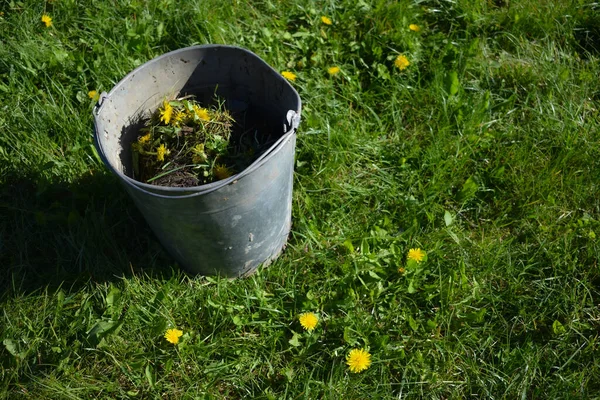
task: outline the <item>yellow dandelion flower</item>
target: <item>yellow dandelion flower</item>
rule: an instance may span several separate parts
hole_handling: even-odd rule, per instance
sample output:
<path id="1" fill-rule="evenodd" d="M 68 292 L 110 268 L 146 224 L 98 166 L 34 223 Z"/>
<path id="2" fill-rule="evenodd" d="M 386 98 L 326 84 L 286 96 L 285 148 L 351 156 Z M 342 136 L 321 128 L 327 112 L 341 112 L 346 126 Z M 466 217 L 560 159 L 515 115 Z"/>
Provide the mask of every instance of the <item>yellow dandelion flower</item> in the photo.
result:
<path id="1" fill-rule="evenodd" d="M 171 105 L 165 99 L 163 102 L 163 107 L 160 111 L 160 121 L 164 122 L 164 124 L 168 124 L 171 120 L 173 112 L 173 109 Z"/>
<path id="2" fill-rule="evenodd" d="M 410 30 L 415 32 L 419 32 L 420 31 L 420 27 L 418 25 L 414 24 L 410 24 L 409 27 Z"/>
<path id="3" fill-rule="evenodd" d="M 92 90 L 88 92 L 88 97 L 94 101 L 97 101 L 99 98 L 99 94 L 96 90 Z"/>
<path id="4" fill-rule="evenodd" d="M 399 54 L 394 61 L 394 65 L 401 71 L 406 69 L 410 64 L 407 57 L 402 54 Z"/>
<path id="5" fill-rule="evenodd" d="M 200 107 L 196 105 L 194 105 L 193 108 L 195 115 L 200 119 L 206 121 L 210 121 L 210 116 L 208 110 L 205 108 Z"/>
<path id="6" fill-rule="evenodd" d="M 398 273 L 403 274 L 404 274 L 406 270 L 405 269 L 404 267 L 400 267 L 399 269 L 398 267 Z"/>
<path id="7" fill-rule="evenodd" d="M 394 62 L 394 64 L 398 69 L 403 70 L 407 68 L 410 64 L 410 63 L 407 58 L 407 57 L 401 54 L 397 56 Z"/>
<path id="8" fill-rule="evenodd" d="M 409 250 L 407 257 L 408 260 L 413 260 L 417 262 L 417 263 L 421 262 L 424 258 L 425 256 L 425 252 L 419 248 L 413 248 Z"/>
<path id="9" fill-rule="evenodd" d="M 332 21 L 329 17 L 325 16 L 321 16 L 321 22 L 326 25 L 332 25 Z"/>
<path id="10" fill-rule="evenodd" d="M 179 342 L 179 338 L 183 335 L 183 331 L 176 329 L 168 329 L 165 334 L 164 337 L 167 341 L 173 344 L 177 344 Z"/>
<path id="11" fill-rule="evenodd" d="M 281 74 L 283 77 L 291 81 L 295 81 L 297 76 L 293 73 L 289 71 L 282 71 Z"/>
<path id="12" fill-rule="evenodd" d="M 166 148 L 165 144 L 161 144 L 157 149 L 156 151 L 157 161 L 164 161 L 165 155 L 167 155 L 171 152 Z"/>
<path id="13" fill-rule="evenodd" d="M 204 151 L 205 149 L 205 148 L 204 144 L 200 143 L 201 144 L 197 144 L 191 149 L 193 154 L 200 155 L 205 155 Z"/>
<path id="14" fill-rule="evenodd" d="M 371 364 L 371 354 L 367 351 L 363 349 L 352 349 L 349 353 L 346 358 L 346 362 L 349 367 L 350 371 L 354 373 L 358 373 L 363 371 L 367 369 Z"/>
<path id="15" fill-rule="evenodd" d="M 330 76 L 333 76 L 339 73 L 342 70 L 339 67 L 335 66 L 328 68 L 328 70 L 327 70 Z"/>
<path id="16" fill-rule="evenodd" d="M 143 144 L 145 144 L 149 142 L 150 140 L 151 134 L 149 133 L 145 135 L 138 138 L 138 143 Z"/>
<path id="17" fill-rule="evenodd" d="M 41 21 L 45 24 L 46 28 L 51 27 L 52 25 L 52 19 L 49 15 L 45 14 L 43 14 L 41 18 Z"/>
<path id="18" fill-rule="evenodd" d="M 181 123 L 185 120 L 186 116 L 185 112 L 179 110 L 177 111 L 176 111 L 172 119 L 171 120 L 171 125 L 176 127 L 181 125 Z"/>
<path id="19" fill-rule="evenodd" d="M 311 312 L 307 312 L 309 313 L 304 313 L 299 316 L 299 320 L 302 327 L 309 332 L 312 332 L 316 326 L 318 322 L 318 318 L 317 315 Z"/>
<path id="20" fill-rule="evenodd" d="M 214 166 L 214 174 L 217 179 L 222 180 L 220 179 L 225 179 L 232 176 L 232 172 L 229 168 L 222 164 L 219 164 Z"/>

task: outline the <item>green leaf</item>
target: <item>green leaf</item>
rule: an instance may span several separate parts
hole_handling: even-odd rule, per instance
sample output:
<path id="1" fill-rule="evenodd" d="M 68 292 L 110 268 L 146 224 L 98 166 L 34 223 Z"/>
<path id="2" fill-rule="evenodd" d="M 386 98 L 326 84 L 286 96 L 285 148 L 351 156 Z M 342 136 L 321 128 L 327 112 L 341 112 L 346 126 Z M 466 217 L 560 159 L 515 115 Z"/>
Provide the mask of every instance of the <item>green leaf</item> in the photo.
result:
<path id="1" fill-rule="evenodd" d="M 349 327 L 345 327 L 344 330 L 343 337 L 345 342 L 350 346 L 354 346 L 358 341 L 354 334 L 354 331 Z"/>
<path id="2" fill-rule="evenodd" d="M 566 329 L 560 321 L 556 320 L 555 320 L 552 325 L 552 327 L 554 334 L 559 335 L 566 333 Z"/>
<path id="3" fill-rule="evenodd" d="M 408 289 L 407 290 L 409 294 L 414 294 L 416 291 L 416 289 L 413 284 L 413 280 L 410 280 Z"/>
<path id="4" fill-rule="evenodd" d="M 53 61 L 57 64 L 62 64 L 68 58 L 69 54 L 68 52 L 62 49 L 56 49 L 53 51 L 54 55 L 54 59 Z"/>
<path id="5" fill-rule="evenodd" d="M 444 217 L 445 225 L 448 226 L 452 225 L 454 220 L 454 219 L 449 211 L 445 211 Z"/>
<path id="6" fill-rule="evenodd" d="M 299 341 L 300 335 L 294 332 L 292 339 L 289 340 L 289 344 L 295 347 L 297 347 L 301 346 L 301 345 Z"/>
<path id="7" fill-rule="evenodd" d="M 147 364 L 146 368 L 145 369 L 145 375 L 151 388 L 154 388 L 155 384 L 155 380 L 153 372 L 153 370 L 150 364 Z"/>
<path id="8" fill-rule="evenodd" d="M 486 308 L 483 308 L 478 311 L 469 313 L 466 316 L 467 319 L 474 322 L 479 323 L 483 322 L 484 321 L 484 317 L 486 313 Z"/>
<path id="9" fill-rule="evenodd" d="M 476 182 L 474 181 L 473 177 L 469 177 L 464 183 L 462 188 L 459 193 L 458 197 L 461 202 L 464 202 L 469 200 L 473 198 L 478 190 L 478 186 Z"/>
<path id="10" fill-rule="evenodd" d="M 365 254 L 365 255 L 370 253 L 370 247 L 368 241 L 365 239 L 364 238 L 361 242 L 360 250 L 361 254 Z"/>
<path id="11" fill-rule="evenodd" d="M 173 359 L 168 359 L 166 363 L 165 362 L 164 370 L 167 374 L 168 373 L 172 370 L 174 362 Z"/>
<path id="12" fill-rule="evenodd" d="M 284 374 L 288 380 L 289 382 L 293 382 L 292 381 L 294 377 L 294 371 L 293 367 L 289 367 L 285 369 L 284 370 Z"/>
<path id="13" fill-rule="evenodd" d="M 383 280 L 378 274 L 371 270 L 369 271 L 369 275 L 373 278 L 381 281 L 382 280 Z"/>
<path id="14" fill-rule="evenodd" d="M 453 96 L 457 94 L 459 89 L 460 84 L 458 78 L 457 72 L 455 71 L 451 71 L 446 74 L 444 81 L 444 87 L 449 96 Z"/>
<path id="15" fill-rule="evenodd" d="M 162 22 L 160 22 L 157 27 L 157 39 L 159 39 L 160 40 L 163 35 L 164 29 L 164 23 Z"/>
<path id="16" fill-rule="evenodd" d="M 81 103 L 87 103 L 89 100 L 89 98 L 87 94 L 82 91 L 78 91 L 76 94 L 76 99 Z"/>
<path id="17" fill-rule="evenodd" d="M 343 242 L 343 246 L 349 251 L 349 253 L 353 254 L 355 251 L 354 247 L 352 243 L 349 239 L 348 239 Z"/>
<path id="18" fill-rule="evenodd" d="M 388 69 L 384 64 L 378 63 L 377 64 L 376 68 L 378 76 L 378 77 L 384 80 L 389 80 L 391 79 L 390 76 Z"/>
<path id="19" fill-rule="evenodd" d="M 3 343 L 8 352 L 12 354 L 14 356 L 20 359 L 21 355 L 21 354 L 18 350 L 17 344 L 11 339 L 3 339 Z"/>
<path id="20" fill-rule="evenodd" d="M 118 289 L 114 287 L 112 287 L 105 299 L 107 307 L 107 308 L 111 308 L 115 306 L 115 305 L 120 299 L 121 295 L 121 291 Z"/>
<path id="21" fill-rule="evenodd" d="M 408 317 L 408 321 L 409 325 L 414 332 L 417 332 L 418 328 L 418 325 L 416 321 L 409 315 Z"/>
<path id="22" fill-rule="evenodd" d="M 414 271 L 415 273 L 419 273 L 422 271 L 423 263 L 427 261 L 426 254 L 421 262 L 417 262 L 416 260 L 412 259 L 408 259 L 406 263 L 406 266 L 409 271 Z"/>
<path id="23" fill-rule="evenodd" d="M 97 322 L 87 333 L 87 338 L 91 345 L 95 346 L 99 345 L 102 340 L 112 334 L 118 333 L 123 325 L 123 320 L 114 321 L 110 320 L 106 321 L 102 320 Z"/>

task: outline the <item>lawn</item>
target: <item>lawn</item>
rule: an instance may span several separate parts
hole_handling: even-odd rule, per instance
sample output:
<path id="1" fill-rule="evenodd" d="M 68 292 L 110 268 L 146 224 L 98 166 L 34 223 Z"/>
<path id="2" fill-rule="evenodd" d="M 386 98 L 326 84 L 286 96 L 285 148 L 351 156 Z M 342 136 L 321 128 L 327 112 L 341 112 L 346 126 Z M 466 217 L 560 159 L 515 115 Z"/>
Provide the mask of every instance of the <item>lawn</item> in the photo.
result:
<path id="1" fill-rule="evenodd" d="M 368 398 L 485 399 L 600 399 L 600 85 L 600 5 L 590 0 L 259 0 L 105 0 L 5 0 L 0 6 L 0 399 L 238 399 L 364 399 Z M 288 78 L 303 100 L 302 120 L 297 135 L 293 201 L 293 224 L 287 247 L 276 262 L 243 280 L 187 275 L 164 250 L 116 178 L 103 165 L 93 145 L 92 110 L 98 93 L 109 90 L 135 67 L 171 50 L 205 43 L 237 45 L 251 50 Z M 362 372 L 351 371 L 346 360 L 353 348 L 369 352 L 372 363 Z M 313 330 L 304 329 L 299 318 L 306 312 L 318 317 Z M 175 345 L 165 340 L 164 332 L 175 328 L 182 332 Z"/>

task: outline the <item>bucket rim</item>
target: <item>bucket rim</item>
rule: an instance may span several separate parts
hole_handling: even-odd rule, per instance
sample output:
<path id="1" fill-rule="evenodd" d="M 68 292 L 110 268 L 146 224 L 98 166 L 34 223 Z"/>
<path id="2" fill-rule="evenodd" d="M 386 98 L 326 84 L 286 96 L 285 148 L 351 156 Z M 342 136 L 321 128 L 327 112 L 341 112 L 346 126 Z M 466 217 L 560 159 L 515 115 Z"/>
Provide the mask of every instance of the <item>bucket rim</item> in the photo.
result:
<path id="1" fill-rule="evenodd" d="M 300 96 L 294 87 L 276 70 L 250 50 L 237 46 L 212 44 L 190 46 L 171 51 L 149 60 L 136 68 L 123 77 L 108 93 L 103 92 L 93 110 L 94 122 L 94 144 L 104 164 L 125 183 L 137 190 L 156 197 L 167 198 L 188 198 L 210 193 L 243 178 L 262 166 L 280 150 L 285 146 L 281 144 L 295 134 L 300 121 L 302 104 Z M 173 187 L 148 184 L 135 180 L 116 168 L 108 161 L 99 138 L 98 127 L 98 119 L 106 100 L 120 88 L 128 79 L 150 64 L 165 58 L 169 58 L 181 53 L 193 50 L 205 49 L 218 49 L 223 48 L 238 50 L 251 56 L 268 69 L 291 89 L 298 101 L 298 110 L 289 110 L 286 117 L 287 129 L 280 138 L 259 157 L 242 171 L 228 178 L 202 185 L 187 187 Z"/>

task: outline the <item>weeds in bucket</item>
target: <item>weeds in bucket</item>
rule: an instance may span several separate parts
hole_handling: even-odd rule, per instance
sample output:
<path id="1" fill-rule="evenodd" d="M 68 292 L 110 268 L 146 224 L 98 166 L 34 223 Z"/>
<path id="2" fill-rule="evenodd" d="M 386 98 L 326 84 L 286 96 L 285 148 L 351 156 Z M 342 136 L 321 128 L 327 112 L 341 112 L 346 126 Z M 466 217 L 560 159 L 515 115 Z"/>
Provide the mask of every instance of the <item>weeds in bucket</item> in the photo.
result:
<path id="1" fill-rule="evenodd" d="M 225 107 L 223 101 L 217 101 L 216 105 L 210 108 L 205 108 L 193 98 L 188 96 L 169 101 L 165 99 L 162 104 L 151 116 L 140 131 L 136 141 L 132 142 L 132 153 L 135 178 L 143 182 L 164 186 L 186 187 L 204 184 L 227 178 L 236 173 L 236 159 L 242 159 L 243 163 L 249 161 L 254 153 L 252 148 L 233 147 L 230 142 L 235 121 L 231 114 Z"/>

